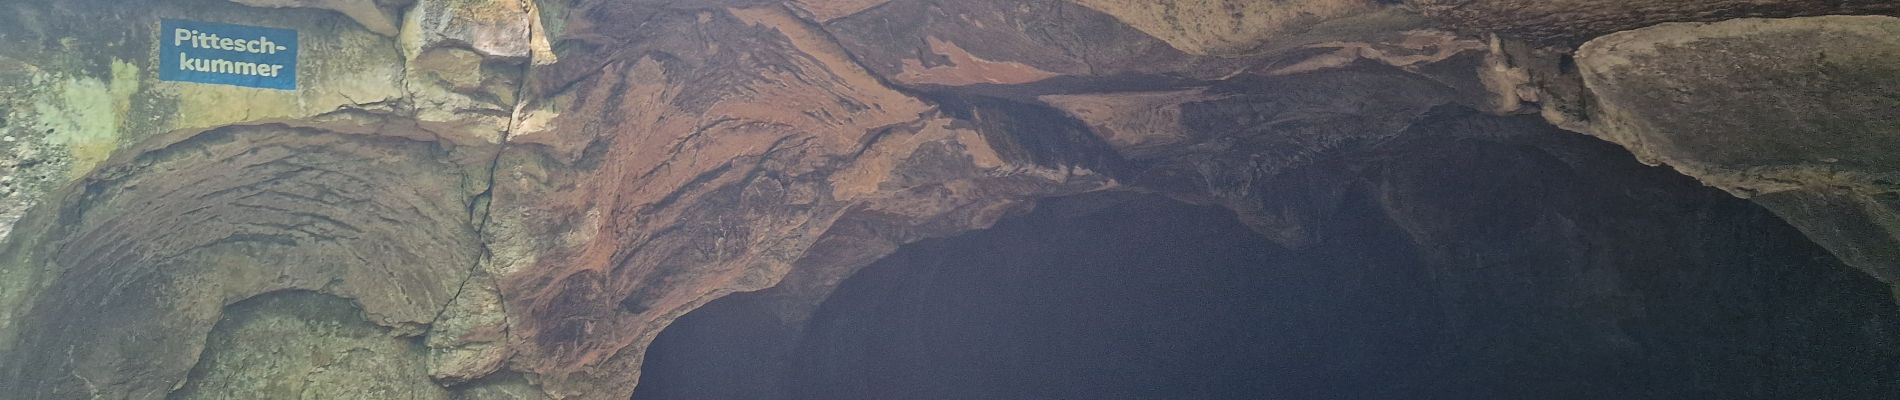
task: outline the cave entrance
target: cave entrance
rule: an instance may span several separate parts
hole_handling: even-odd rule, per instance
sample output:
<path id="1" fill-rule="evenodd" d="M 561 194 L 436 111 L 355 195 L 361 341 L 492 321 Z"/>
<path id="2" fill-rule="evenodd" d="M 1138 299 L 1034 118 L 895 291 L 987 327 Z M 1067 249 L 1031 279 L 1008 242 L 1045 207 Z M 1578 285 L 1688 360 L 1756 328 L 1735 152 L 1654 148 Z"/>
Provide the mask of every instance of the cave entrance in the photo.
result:
<path id="1" fill-rule="evenodd" d="M 1425 369 L 1438 327 L 1429 292 L 1415 282 L 1428 280 L 1401 233 L 1381 223 L 1355 223 L 1351 243 L 1295 251 L 1280 248 L 1243 225 L 1226 209 L 1187 205 L 1156 196 L 1110 194 L 1045 201 L 1037 211 L 979 234 L 912 245 L 853 277 L 818 311 L 794 360 L 787 388 L 800 399 L 1157 398 L 1250 399 L 1295 396 L 1362 397 L 1404 388 L 1405 384 L 1370 386 L 1362 382 L 1395 382 L 1403 371 Z M 1374 217 L 1376 212 L 1356 212 L 1347 217 Z"/>
<path id="2" fill-rule="evenodd" d="M 742 294 L 718 300 L 677 320 L 650 347 L 635 399 L 848 399 L 1673 398 L 1891 398 L 1900 393 L 1900 315 L 1885 285 L 1842 264 L 1763 209 L 1662 169 L 1643 167 L 1614 149 L 1579 138 L 1540 136 L 1561 142 L 1559 156 L 1523 143 L 1440 140 L 1403 143 L 1284 174 L 1287 182 L 1261 182 L 1296 199 L 1324 198 L 1325 207 L 1295 207 L 1315 239 L 1292 249 L 1266 239 L 1225 208 L 1187 204 L 1154 194 L 1102 193 L 1043 200 L 1035 210 L 982 231 L 910 244 L 850 277 L 805 321 L 785 321 L 757 297 Z"/>
<path id="3" fill-rule="evenodd" d="M 1438 326 L 1416 257 L 1400 232 L 1383 223 L 1356 223 L 1351 242 L 1297 251 L 1282 249 L 1243 225 L 1227 209 L 1189 205 L 1153 195 L 1099 194 L 1044 201 L 1035 211 L 982 232 L 907 246 L 850 278 L 824 304 L 805 329 L 803 344 L 785 347 L 799 329 L 784 326 L 763 310 L 737 301 L 719 301 L 680 320 L 653 345 L 637 399 L 734 398 L 839 399 L 1166 398 L 1251 399 L 1280 395 L 1370 395 L 1402 389 L 1405 385 L 1367 386 L 1360 382 L 1389 382 L 1426 367 Z M 1352 215 L 1374 219 L 1378 214 L 1368 208 Z"/>

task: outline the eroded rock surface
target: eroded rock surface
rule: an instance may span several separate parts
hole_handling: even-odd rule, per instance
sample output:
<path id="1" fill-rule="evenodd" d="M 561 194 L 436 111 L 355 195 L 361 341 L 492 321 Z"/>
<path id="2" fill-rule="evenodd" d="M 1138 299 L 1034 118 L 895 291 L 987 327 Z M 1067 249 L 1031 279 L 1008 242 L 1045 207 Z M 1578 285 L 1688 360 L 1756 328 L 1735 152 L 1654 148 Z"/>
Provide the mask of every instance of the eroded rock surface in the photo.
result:
<path id="1" fill-rule="evenodd" d="M 353 19 L 369 30 L 387 36 L 396 36 L 399 32 L 396 14 L 400 14 L 400 7 L 408 5 L 415 0 L 229 0 L 241 4 L 259 7 L 296 7 L 334 10 Z"/>
<path id="2" fill-rule="evenodd" d="M 322 10 L 250 8 L 222 2 L 180 0 L 136 3 L 81 1 L 9 3 L 0 60 L 17 67 L 6 74 L 8 142 L 22 159 L 6 179 L 37 178 L 5 200 L 42 209 L 13 224 L 0 299 L 0 354 L 8 393 L 26 398 L 162 398 L 185 383 L 224 307 L 266 293 L 295 290 L 345 298 L 361 307 L 368 321 L 402 338 L 423 335 L 458 293 L 483 252 L 474 215 L 498 138 L 489 138 L 485 158 L 479 141 L 441 141 L 407 114 L 415 103 L 404 89 L 408 71 L 397 39 L 371 32 L 340 14 Z M 300 90 L 282 91 L 158 81 L 153 49 L 160 19 L 172 18 L 276 26 L 301 32 Z M 320 383 L 329 390 L 354 384 L 344 379 Z M 221 363 L 217 369 L 245 368 Z"/>
<path id="3" fill-rule="evenodd" d="M 1620 287 L 1555 285 L 1508 291 L 1479 283 L 1516 278 L 1461 269 L 1532 256 L 1478 246 L 1462 235 L 1484 220 L 1530 230 L 1554 241 L 1545 256 L 1591 245 L 1567 232 L 1569 212 L 1602 211 L 1564 199 L 1552 213 L 1488 215 L 1452 198 L 1505 208 L 1537 202 L 1473 178 L 1432 173 L 1454 158 L 1430 142 L 1493 141 L 1505 133 L 1551 129 L 1532 119 L 1472 115 L 1542 113 L 1551 124 L 1616 142 L 1637 155 L 1769 207 L 1839 258 L 1890 282 L 1900 274 L 1900 216 L 1894 183 L 1896 27 L 1892 17 L 1827 17 L 1652 26 L 1661 22 L 1895 12 L 1887 2 L 1367 1 L 872 0 L 576 1 L 533 0 L 56 0 L 0 2 L 0 6 L 0 391 L 47 399 L 263 398 L 294 392 L 329 397 L 513 399 L 625 399 L 635 388 L 648 345 L 673 321 L 715 299 L 738 295 L 791 331 L 800 331 L 840 283 L 908 243 L 987 228 L 1055 195 L 1134 190 L 1231 210 L 1245 227 L 1294 252 L 1325 244 L 1334 214 L 1353 196 L 1374 197 L 1439 272 L 1462 279 L 1446 296 L 1475 304 L 1497 299 L 1593 310 L 1549 328 L 1617 338 L 1602 322 L 1634 314 Z M 161 18 L 292 28 L 303 38 L 298 91 L 279 91 L 159 81 L 154 47 Z M 1525 164 L 1524 169 L 1596 178 L 1596 164 L 1574 162 L 1579 143 L 1536 144 L 1570 168 Z M 1584 273 L 1525 273 L 1537 279 L 1598 283 L 1636 260 L 1603 256 Z M 1520 162 L 1510 143 L 1482 148 L 1478 160 Z M 1435 192 L 1431 182 L 1460 182 L 1468 192 Z M 1819 293 L 1847 280 L 1810 281 Z M 1498 229 L 1490 239 L 1521 239 Z"/>
<path id="4" fill-rule="evenodd" d="M 16 392 L 48 398 L 63 393 L 93 393 L 102 398 L 154 398 L 173 389 L 198 357 L 205 335 L 225 305 L 263 293 L 291 289 L 323 292 L 356 300 L 374 323 L 419 335 L 453 297 L 481 251 L 468 217 L 468 199 L 455 166 L 439 159 L 431 145 L 402 139 L 364 137 L 278 127 L 225 128 L 142 156 L 130 163 L 87 179 L 47 220 L 30 221 L 44 232 L 26 253 L 29 299 L 8 321 L 18 324 L 5 361 Z"/>
<path id="5" fill-rule="evenodd" d="M 667 322 L 715 297 L 773 286 L 842 217 L 859 214 L 877 215 L 901 226 L 942 222 L 970 229 L 985 225 L 1011 204 L 1046 193 L 1098 188 L 1109 184 L 1084 132 L 1029 131 L 1003 112 L 980 107 L 949 111 L 896 91 L 852 64 L 847 54 L 819 31 L 777 6 L 713 11 L 598 9 L 595 13 L 650 12 L 654 29 L 630 31 L 620 26 L 593 26 L 613 52 L 564 54 L 549 74 L 568 74 L 571 67 L 599 68 L 572 72 L 571 82 L 548 79 L 542 88 L 564 104 L 543 130 L 517 133 L 498 166 L 492 245 L 498 253 L 491 270 L 499 277 L 520 351 L 513 365 L 542 377 L 553 394 L 601 396 L 630 391 L 643 348 Z M 700 35 L 674 35 L 675 30 L 695 31 Z"/>
<path id="6" fill-rule="evenodd" d="M 1700 0 L 1652 1 L 1638 0 L 1403 0 L 1406 4 L 1428 15 L 1443 18 L 1453 25 L 1472 30 L 1499 33 L 1537 42 L 1558 45 L 1575 45 L 1602 35 L 1669 22 L 1708 22 L 1751 17 L 1789 17 L 1843 14 L 1900 14 L 1900 4 L 1882 0 L 1794 0 L 1790 1 Z"/>
<path id="7" fill-rule="evenodd" d="M 1253 50 L 1262 44 L 1276 41 L 1329 21 L 1371 12 L 1377 9 L 1373 0 L 1317 0 L 1269 2 L 1222 0 L 1202 0 L 1163 2 L 1131 0 L 1076 0 L 1075 3 L 1115 16 L 1126 24 L 1167 42 L 1175 48 L 1194 54 L 1233 54 Z"/>
<path id="8" fill-rule="evenodd" d="M 418 345 L 364 319 L 349 300 L 300 292 L 265 295 L 230 306 L 225 317 L 211 333 L 204 358 L 200 360 L 198 370 L 185 385 L 166 398 L 177 399 L 316 399 L 371 398 L 429 400 L 450 398 L 449 391 L 428 381 L 425 373 L 423 351 Z"/>
<path id="9" fill-rule="evenodd" d="M 1900 190 L 1900 116 L 1900 65 L 1900 18 L 1880 16 L 1841 16 L 1775 20 L 1747 19 L 1705 24 L 1669 24 L 1606 36 L 1586 44 L 1577 55 L 1579 70 L 1594 99 L 1587 131 L 1626 147 L 1647 161 L 1668 164 L 1713 186 L 1755 198 L 1786 216 L 1844 259 L 1891 283 L 1900 275 L 1900 204 L 1891 201 Z"/>

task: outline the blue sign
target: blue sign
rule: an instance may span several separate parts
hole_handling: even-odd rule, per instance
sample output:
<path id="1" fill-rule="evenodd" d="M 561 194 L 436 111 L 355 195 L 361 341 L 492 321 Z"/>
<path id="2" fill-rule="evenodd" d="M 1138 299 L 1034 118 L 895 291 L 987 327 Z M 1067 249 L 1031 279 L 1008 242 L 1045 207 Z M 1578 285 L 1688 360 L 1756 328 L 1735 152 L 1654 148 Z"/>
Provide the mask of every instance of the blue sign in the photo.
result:
<path id="1" fill-rule="evenodd" d="M 216 23 L 167 19 L 162 21 L 160 30 L 159 77 L 160 81 L 179 81 L 286 90 L 295 90 L 297 86 L 298 35 L 295 30 Z"/>

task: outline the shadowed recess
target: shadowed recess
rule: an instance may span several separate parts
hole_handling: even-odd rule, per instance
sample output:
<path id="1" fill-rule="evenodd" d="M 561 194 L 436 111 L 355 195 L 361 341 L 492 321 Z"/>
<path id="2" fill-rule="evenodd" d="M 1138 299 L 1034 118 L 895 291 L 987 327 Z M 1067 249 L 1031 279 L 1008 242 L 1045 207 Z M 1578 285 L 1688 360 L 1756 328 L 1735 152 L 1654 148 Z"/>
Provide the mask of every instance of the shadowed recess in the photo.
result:
<path id="1" fill-rule="evenodd" d="M 983 231 L 907 245 L 847 280 L 806 324 L 775 315 L 755 297 L 733 296 L 688 314 L 662 334 L 651 349 L 635 399 L 1298 398 L 1888 398 L 1900 387 L 1892 378 L 1900 353 L 1895 308 L 1880 283 L 1850 269 L 1766 211 L 1660 169 L 1644 167 L 1604 145 L 1569 136 L 1530 135 L 1488 140 L 1401 140 L 1290 172 L 1262 185 L 1291 193 L 1344 190 L 1337 205 L 1312 220 L 1317 241 L 1294 250 L 1275 245 L 1220 208 L 1188 205 L 1159 196 L 1109 193 L 1046 200 L 1036 211 Z M 1472 129 L 1449 121 L 1424 130 Z"/>

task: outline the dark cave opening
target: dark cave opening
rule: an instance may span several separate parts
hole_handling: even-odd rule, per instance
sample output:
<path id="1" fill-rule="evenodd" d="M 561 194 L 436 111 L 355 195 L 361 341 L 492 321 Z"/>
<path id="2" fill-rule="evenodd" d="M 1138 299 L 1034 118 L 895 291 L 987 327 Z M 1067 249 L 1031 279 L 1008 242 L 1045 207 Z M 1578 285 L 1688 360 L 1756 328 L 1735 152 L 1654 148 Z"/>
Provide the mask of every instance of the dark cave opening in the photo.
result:
<path id="1" fill-rule="evenodd" d="M 793 363 L 789 389 L 796 398 L 1257 398 L 1267 394 L 1288 395 L 1330 393 L 1365 396 L 1391 389 L 1357 384 L 1397 379 L 1433 351 L 1431 333 L 1442 331 L 1428 306 L 1431 294 L 1407 283 L 1423 280 L 1409 251 L 1357 252 L 1343 246 L 1295 252 L 1276 247 L 1219 208 L 1189 206 L 1149 196 L 1105 196 L 1048 201 L 1042 210 L 981 235 L 915 245 L 852 278 L 817 314 Z M 1345 234 L 1370 247 L 1402 249 L 1407 245 L 1394 229 L 1369 229 Z"/>
<path id="2" fill-rule="evenodd" d="M 1295 248 L 1275 244 L 1223 208 L 1185 203 L 1151 194 L 1103 193 L 1045 200 L 1033 211 L 982 231 L 910 244 L 846 280 L 808 321 L 785 321 L 759 300 L 743 294 L 718 300 L 677 320 L 651 345 L 634 399 L 1371 398 L 1891 398 L 1900 391 L 1900 316 L 1884 284 L 1848 268 L 1761 207 L 1705 187 L 1667 170 L 1641 166 L 1615 148 L 1583 138 L 1541 135 L 1402 140 L 1294 170 L 1261 184 L 1316 239 Z"/>

